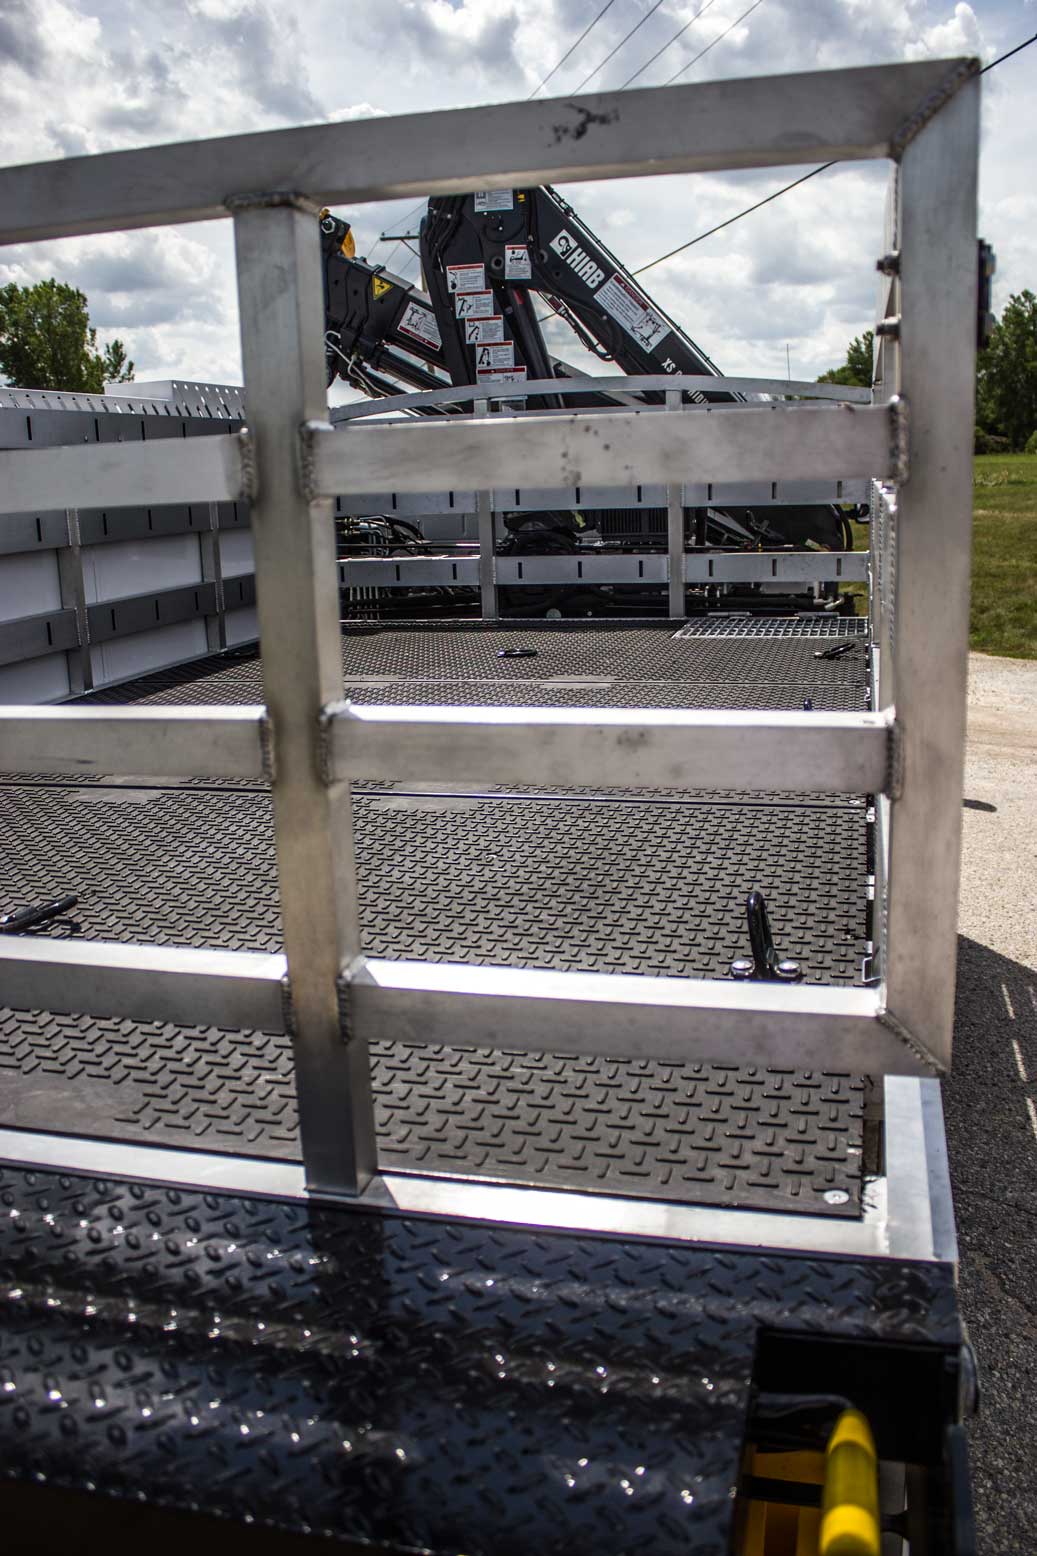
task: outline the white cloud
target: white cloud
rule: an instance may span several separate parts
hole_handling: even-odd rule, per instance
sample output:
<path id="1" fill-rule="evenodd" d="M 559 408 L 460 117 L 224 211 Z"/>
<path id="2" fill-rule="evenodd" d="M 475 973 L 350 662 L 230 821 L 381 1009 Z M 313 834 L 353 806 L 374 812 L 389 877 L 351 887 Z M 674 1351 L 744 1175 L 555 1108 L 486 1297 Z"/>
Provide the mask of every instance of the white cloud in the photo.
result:
<path id="1" fill-rule="evenodd" d="M 0 21 L 0 110 L 5 128 L 2 157 L 11 163 L 323 120 L 342 121 L 528 97 L 600 8 L 600 0 L 348 0 L 319 0 L 291 9 L 275 0 L 192 0 L 164 9 L 131 6 L 128 0 L 5 0 Z M 643 284 L 720 366 L 729 372 L 783 372 L 787 341 L 796 371 L 810 376 L 842 358 L 847 340 L 870 324 L 884 184 L 877 169 L 860 165 L 834 169 L 646 274 Z M 227 222 L 35 246 L 0 255 L 0 280 L 53 274 L 86 290 L 100 333 L 123 338 L 142 375 L 233 379 L 240 373 L 231 236 Z M 973 52 L 989 58 L 1020 41 L 1019 10 L 1004 0 L 810 0 L 766 0 L 681 79 L 692 81 Z M 569 187 L 563 194 L 632 269 L 683 243 L 803 173 L 796 168 L 692 178 L 644 179 Z M 1035 115 L 1026 56 L 985 78 L 981 228 L 1000 254 L 995 302 L 1037 281 L 1037 206 L 1030 192 Z M 592 89 L 615 88 L 665 43 L 699 7 L 699 0 L 667 0 L 592 82 Z M 649 9 L 649 0 L 619 0 L 551 81 L 545 96 L 570 92 Z M 404 248 L 378 244 L 381 232 L 413 231 L 415 200 L 368 205 L 344 213 L 354 224 L 359 250 L 413 278 L 418 266 Z M 659 84 L 737 19 L 748 0 L 716 0 L 635 85 Z M 555 324 L 550 343 L 576 363 L 579 346 Z"/>

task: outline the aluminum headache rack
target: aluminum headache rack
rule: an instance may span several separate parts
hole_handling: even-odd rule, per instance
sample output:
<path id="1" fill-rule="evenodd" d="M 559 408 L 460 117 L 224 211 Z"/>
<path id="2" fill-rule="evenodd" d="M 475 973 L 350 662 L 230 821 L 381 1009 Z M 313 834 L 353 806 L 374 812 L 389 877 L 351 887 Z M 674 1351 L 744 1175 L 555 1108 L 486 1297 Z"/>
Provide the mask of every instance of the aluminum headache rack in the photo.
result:
<path id="1" fill-rule="evenodd" d="M 304 1172 L 232 1158 L 208 1164 L 195 1152 L 136 1153 L 126 1172 L 248 1191 L 368 1197 L 379 1203 L 368 1046 L 374 1036 L 584 1054 L 754 1062 L 891 1076 L 938 1075 L 950 1063 L 964 730 L 976 288 L 977 62 L 963 59 L 642 91 L 286 130 L 0 170 L 0 239 L 7 244 L 231 215 L 235 231 L 248 429 L 226 436 L 0 452 L 3 509 L 10 512 L 249 502 L 266 707 L 3 708 L 0 729 L 5 770 L 271 779 L 285 953 L 278 955 L 20 938 L 0 943 L 4 998 L 15 1006 L 290 1032 L 293 1042 Z M 878 402 L 496 416 L 334 427 L 327 420 L 317 206 L 562 181 L 881 157 L 895 162 Z M 546 488 L 816 480 L 881 482 L 871 561 L 871 604 L 880 707 L 858 713 L 356 706 L 344 702 L 331 501 L 368 494 L 521 488 L 532 470 Z M 384 960 L 367 957 L 359 936 L 350 783 L 371 777 L 441 783 L 491 782 L 849 793 L 878 795 L 876 979 L 862 988 L 827 988 Z M 914 1109 L 916 1129 L 899 1136 L 923 1157 L 899 1181 L 924 1183 L 929 1092 L 887 1085 L 887 1110 Z M 914 1246 L 931 1258 L 949 1235 L 933 1213 Z M 931 1214 L 907 1196 L 888 1212 L 890 1225 Z M 50 1140 L 37 1158 L 68 1167 L 72 1145 Z M 92 1146 L 113 1170 L 124 1147 Z M 887 1115 L 887 1152 L 897 1153 L 896 1120 Z M 681 1236 L 675 1218 L 657 1230 Z"/>

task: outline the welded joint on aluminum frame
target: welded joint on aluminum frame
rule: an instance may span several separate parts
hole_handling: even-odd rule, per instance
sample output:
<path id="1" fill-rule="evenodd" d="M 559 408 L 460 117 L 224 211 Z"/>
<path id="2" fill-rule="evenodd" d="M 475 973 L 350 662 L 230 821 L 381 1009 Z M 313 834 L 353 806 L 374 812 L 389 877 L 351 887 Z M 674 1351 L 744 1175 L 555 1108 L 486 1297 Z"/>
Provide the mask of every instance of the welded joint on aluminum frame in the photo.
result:
<path id="1" fill-rule="evenodd" d="M 336 990 L 340 1038 L 344 1048 L 349 1048 L 355 1036 L 355 1025 L 352 1008 L 352 987 L 354 976 L 354 968 L 362 966 L 363 958 L 358 958 L 354 964 L 343 967 L 336 979 Z"/>
<path id="2" fill-rule="evenodd" d="M 907 400 L 902 395 L 895 395 L 889 402 L 891 444 L 890 449 L 890 462 L 893 480 L 898 486 L 906 483 L 909 477 L 909 409 Z"/>
<path id="3" fill-rule="evenodd" d="M 239 454 L 240 468 L 240 479 L 239 500 L 252 504 L 257 500 L 259 485 L 254 441 L 247 427 L 243 427 L 235 435 Z"/>
<path id="4" fill-rule="evenodd" d="M 299 466 L 301 495 L 308 504 L 312 504 L 319 500 L 322 495 L 318 479 L 316 452 L 318 438 L 327 433 L 334 433 L 334 428 L 330 421 L 312 420 L 303 423 L 299 430 Z"/>
<path id="5" fill-rule="evenodd" d="M 956 94 L 967 81 L 980 73 L 981 63 L 978 58 L 973 57 L 959 63 L 938 87 L 925 98 L 891 138 L 888 155 L 895 161 L 899 161 L 907 147 L 936 115 Z"/>
<path id="6" fill-rule="evenodd" d="M 892 801 L 896 801 L 902 796 L 905 758 L 904 753 L 905 746 L 903 728 L 894 715 L 891 720 L 888 731 L 887 764 L 886 780 L 883 793 Z"/>
<path id="7" fill-rule="evenodd" d="M 881 1026 L 890 1032 L 936 1077 L 944 1077 L 948 1072 L 948 1065 L 923 1044 L 886 1006 L 878 1014 L 876 1019 Z"/>
<path id="8" fill-rule="evenodd" d="M 320 780 L 326 788 L 330 788 L 336 781 L 334 756 L 332 744 L 335 721 L 351 712 L 351 704 L 347 701 L 338 701 L 322 706 L 318 716 L 317 741 L 317 764 Z"/>
<path id="9" fill-rule="evenodd" d="M 285 973 L 280 980 L 280 1001 L 284 1033 L 293 1040 L 297 1034 L 296 1029 L 294 1005 L 289 974 Z"/>
<path id="10" fill-rule="evenodd" d="M 261 775 L 271 786 L 276 780 L 276 760 L 273 723 L 268 710 L 264 708 L 260 716 L 258 727 L 261 761 Z"/>
<path id="11" fill-rule="evenodd" d="M 292 208 L 309 214 L 318 215 L 322 205 L 311 197 L 296 191 L 275 191 L 246 192 L 229 196 L 223 202 L 226 209 L 232 216 L 246 211 L 258 209 Z"/>

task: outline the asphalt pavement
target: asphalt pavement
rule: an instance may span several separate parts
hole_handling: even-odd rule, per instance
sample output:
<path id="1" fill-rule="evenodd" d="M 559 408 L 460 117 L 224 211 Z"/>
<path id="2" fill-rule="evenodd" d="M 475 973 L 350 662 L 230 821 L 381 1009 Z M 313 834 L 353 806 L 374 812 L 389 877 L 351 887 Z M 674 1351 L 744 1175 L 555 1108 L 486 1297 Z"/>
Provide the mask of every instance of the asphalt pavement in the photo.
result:
<path id="1" fill-rule="evenodd" d="M 979 1361 L 983 1402 L 970 1434 L 980 1556 L 1029 1556 L 1037 1550 L 1037 663 L 971 656 L 956 1028 L 952 1076 L 943 1089 L 960 1251 L 961 1305 Z"/>

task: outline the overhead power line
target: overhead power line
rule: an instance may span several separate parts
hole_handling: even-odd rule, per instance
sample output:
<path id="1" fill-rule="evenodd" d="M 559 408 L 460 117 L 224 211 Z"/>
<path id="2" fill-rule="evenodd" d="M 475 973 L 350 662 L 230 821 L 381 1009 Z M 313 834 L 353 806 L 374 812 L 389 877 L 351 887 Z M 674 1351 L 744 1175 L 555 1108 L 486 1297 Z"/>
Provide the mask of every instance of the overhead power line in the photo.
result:
<path id="1" fill-rule="evenodd" d="M 530 100 L 537 94 L 567 61 L 609 9 L 616 0 L 606 0 L 606 2 L 573 44 L 556 64 L 540 82 L 529 95 Z"/>
<path id="2" fill-rule="evenodd" d="M 688 31 L 688 30 L 711 6 L 716 0 L 706 0 L 706 2 L 694 16 L 676 33 L 647 61 L 622 84 L 620 90 L 627 88 Z"/>
<path id="3" fill-rule="evenodd" d="M 837 161 L 831 161 L 815 168 L 782 188 L 777 190 L 758 202 L 665 254 L 633 271 L 633 275 L 639 275 L 659 264 L 673 257 L 741 219 L 835 165 Z"/>
<path id="4" fill-rule="evenodd" d="M 987 65 L 979 74 L 984 74 L 995 67 L 1028 47 L 1037 41 L 1037 34 L 1035 34 Z"/>
<path id="5" fill-rule="evenodd" d="M 638 268 L 632 274 L 639 275 L 684 251 L 773 201 L 838 163 L 836 159 L 817 167 L 759 201 L 676 248 Z M 1037 33 L 994 60 L 980 71 L 981 76 L 1033 44 L 1037 42 Z M 756 0 L 757 5 L 763 0 Z"/>
<path id="6" fill-rule="evenodd" d="M 663 4 L 665 0 L 655 0 L 650 8 L 610 52 L 580 83 L 575 89 L 575 93 L 579 93 L 594 76 L 598 74 Z"/>
<path id="7" fill-rule="evenodd" d="M 749 6 L 746 10 L 709 44 L 684 65 L 664 84 L 669 85 L 674 82 L 725 38 L 730 32 L 750 15 L 764 0 L 754 0 L 753 4 Z"/>

